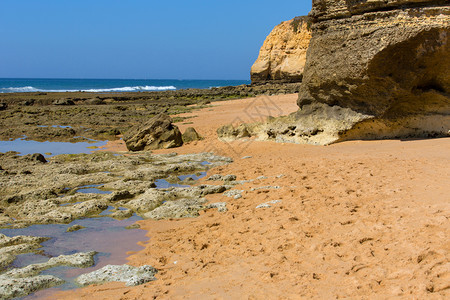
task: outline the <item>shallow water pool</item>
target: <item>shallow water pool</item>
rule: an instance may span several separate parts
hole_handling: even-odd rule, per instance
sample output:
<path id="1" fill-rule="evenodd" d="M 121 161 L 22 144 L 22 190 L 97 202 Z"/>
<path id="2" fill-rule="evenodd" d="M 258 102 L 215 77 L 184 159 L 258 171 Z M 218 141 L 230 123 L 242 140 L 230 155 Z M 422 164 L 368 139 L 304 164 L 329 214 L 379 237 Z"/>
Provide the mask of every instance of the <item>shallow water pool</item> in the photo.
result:
<path id="1" fill-rule="evenodd" d="M 101 147 L 106 145 L 107 141 L 83 142 L 72 143 L 68 142 L 51 142 L 49 141 L 41 142 L 30 140 L 25 140 L 25 138 L 15 139 L 17 140 L 7 141 L 0 141 L 0 152 L 16 151 L 23 155 L 29 154 L 40 153 L 46 156 L 50 156 L 62 154 L 70 154 L 89 153 L 93 152 L 93 148 L 97 147 Z M 46 155 L 44 153 L 51 153 L 51 155 Z"/>
<path id="2" fill-rule="evenodd" d="M 77 189 L 77 192 L 82 193 L 87 193 L 104 194 L 110 194 L 113 192 L 109 191 L 106 191 L 98 189 L 97 187 L 100 187 L 104 185 L 100 184 L 96 184 L 94 185 L 90 185 L 82 186 Z"/>
<path id="3" fill-rule="evenodd" d="M 95 251 L 99 252 L 95 257 L 95 266 L 87 268 L 59 267 L 46 270 L 41 274 L 50 274 L 65 280 L 66 283 L 52 289 L 53 291 L 60 290 L 71 289 L 77 287 L 73 280 L 79 275 L 96 270 L 108 264 L 123 264 L 127 262 L 126 257 L 128 251 L 138 251 L 143 248 L 136 243 L 139 241 L 143 241 L 147 240 L 146 231 L 138 229 L 126 229 L 125 227 L 133 224 L 137 221 L 142 219 L 136 215 L 126 220 L 116 220 L 108 217 L 90 218 L 76 220 L 69 224 L 57 224 L 35 225 L 26 228 L 16 229 L 0 229 L 0 232 L 8 236 L 25 235 L 48 237 L 52 239 L 42 243 L 42 248 L 39 248 L 37 253 L 31 253 L 19 255 L 9 268 L 17 268 L 24 267 L 30 264 L 45 262 L 50 258 L 61 255 L 68 255 L 80 252 Z M 74 225 L 80 225 L 86 228 L 73 232 L 66 232 L 68 228 Z"/>

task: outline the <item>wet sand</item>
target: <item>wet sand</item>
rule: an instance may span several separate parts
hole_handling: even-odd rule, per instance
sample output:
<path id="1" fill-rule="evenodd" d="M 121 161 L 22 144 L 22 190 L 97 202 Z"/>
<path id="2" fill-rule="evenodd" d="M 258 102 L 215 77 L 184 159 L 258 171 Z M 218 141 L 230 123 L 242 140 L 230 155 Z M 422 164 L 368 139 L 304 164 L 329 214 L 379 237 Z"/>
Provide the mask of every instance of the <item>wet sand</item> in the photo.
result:
<path id="1" fill-rule="evenodd" d="M 227 198 L 222 195 L 206 196 L 212 202 L 226 201 L 229 209 L 225 214 L 211 210 L 194 219 L 159 221 L 146 220 L 138 222 L 148 233 L 149 241 L 141 244 L 146 248 L 129 257 L 129 264 L 136 266 L 148 264 L 160 270 L 157 281 L 134 287 L 125 287 L 123 283 L 110 283 L 58 294 L 58 299 L 254 299 L 343 298 L 421 298 L 444 299 L 450 296 L 449 227 L 450 205 L 450 138 L 423 140 L 352 141 L 324 147 L 307 145 L 281 144 L 249 140 L 227 143 L 218 141 L 215 129 L 226 124 L 253 121 L 265 115 L 282 115 L 296 110 L 296 95 L 286 95 L 217 103 L 214 107 L 193 112 L 197 117 L 188 120 L 194 124 L 180 125 L 182 131 L 188 126 L 193 126 L 206 139 L 176 149 L 162 150 L 154 153 L 174 152 L 191 153 L 209 151 L 234 158 L 234 163 L 211 170 L 208 174 L 236 174 L 239 180 L 262 178 L 234 188 L 244 191 L 240 199 Z M 268 208 L 255 208 L 259 205 L 272 200 L 281 200 Z"/>

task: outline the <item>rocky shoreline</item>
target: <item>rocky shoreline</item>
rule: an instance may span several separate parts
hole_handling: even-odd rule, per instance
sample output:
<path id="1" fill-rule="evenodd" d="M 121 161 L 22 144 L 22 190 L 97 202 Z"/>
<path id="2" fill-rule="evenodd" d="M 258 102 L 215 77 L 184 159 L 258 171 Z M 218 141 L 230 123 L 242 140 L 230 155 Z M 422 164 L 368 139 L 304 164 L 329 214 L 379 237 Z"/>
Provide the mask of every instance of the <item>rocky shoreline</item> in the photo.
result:
<path id="1" fill-rule="evenodd" d="M 156 155 L 148 152 L 123 153 L 119 155 L 107 152 L 96 152 L 92 154 L 60 155 L 48 158 L 39 155 L 19 156 L 13 152 L 0 154 L 2 166 L 0 173 L 0 228 L 8 229 L 21 228 L 36 224 L 68 224 L 77 219 L 86 218 L 108 217 L 116 219 L 126 219 L 136 214 L 145 219 L 161 219 L 195 217 L 202 211 L 210 209 L 226 210 L 226 203 L 207 204 L 206 195 L 226 192 L 243 183 L 236 180 L 236 176 L 228 176 L 217 178 L 211 178 L 210 184 L 189 186 L 196 183 L 196 178 L 204 176 L 209 169 L 233 162 L 229 158 L 217 156 L 210 153 L 204 153 L 187 155 L 167 154 Z M 9 270 L 1 276 L 6 276 L 20 270 L 9 268 L 18 255 L 38 251 L 40 244 L 49 238 L 25 236 L 8 237 L 0 234 L 1 271 Z M 10 281 L 4 286 L 11 290 L 4 295 L 16 295 L 21 286 L 34 280 L 41 283 L 32 284 L 33 288 L 23 290 L 21 295 L 33 292 L 39 289 L 61 284 L 62 280 L 53 278 L 34 277 L 39 275 L 33 273 L 29 276 L 21 275 L 20 280 Z M 83 189 L 96 186 L 91 192 L 79 192 Z M 69 227 L 68 232 L 82 229 Z"/>
<path id="2" fill-rule="evenodd" d="M 297 93 L 300 87 L 298 83 L 273 83 L 268 84 L 232 86 L 207 89 L 192 89 L 169 91 L 126 93 L 98 93 L 78 92 L 56 93 L 0 93 L 0 140 L 6 140 L 22 138 L 38 141 L 51 141 L 76 142 L 93 140 L 115 140 L 117 135 L 123 134 L 130 128 L 141 123 L 162 112 L 172 115 L 188 112 L 205 107 L 212 101 L 220 101 L 265 95 L 288 94 Z M 179 117 L 175 122 L 190 122 Z"/>
<path id="3" fill-rule="evenodd" d="M 37 224 L 68 224 L 80 218 L 96 218 L 104 216 L 121 220 L 137 215 L 145 219 L 158 219 L 196 217 L 202 210 L 215 209 L 222 212 L 227 210 L 225 202 L 207 204 L 206 195 L 215 193 L 234 192 L 233 187 L 241 183 L 233 176 L 211 179 L 210 184 L 191 186 L 211 168 L 230 163 L 231 159 L 207 153 L 184 155 L 171 154 L 155 155 L 148 152 L 122 152 L 118 154 L 107 152 L 97 152 L 90 154 L 70 154 L 45 157 L 39 153 L 22 156 L 15 151 L 0 153 L 0 228 L 7 229 L 21 228 Z M 269 84 L 265 85 L 214 88 L 205 90 L 189 90 L 134 93 L 97 94 L 91 93 L 34 93 L 0 94 L 2 105 L 0 139 L 12 140 L 21 137 L 28 140 L 70 142 L 90 141 L 94 139 L 117 139 L 117 135 L 125 133 L 135 125 L 161 112 L 175 114 L 208 107 L 210 102 L 253 96 L 257 94 L 271 95 L 298 91 L 299 87 L 295 84 Z M 10 266 L 19 255 L 39 252 L 40 244 L 49 238 L 34 236 L 21 236 L 9 237 L 1 234 L 0 251 L 2 255 L 0 266 L 4 276 L 21 271 Z M 5 298 L 21 296 L 62 283 L 61 279 L 42 276 L 33 273 L 5 283 Z M 83 230 L 83 226 L 75 225 L 68 228 L 68 232 Z M 188 143 L 193 141 L 190 133 L 182 138 Z M 187 123 L 185 118 L 179 118 L 174 121 Z M 232 193 L 234 198 L 240 193 Z M 23 285 L 30 285 L 26 290 Z"/>
<path id="4" fill-rule="evenodd" d="M 371 1 L 315 0 L 310 15 L 279 24 L 268 38 L 252 71 L 253 85 L 157 92 L 121 93 L 32 93 L 0 94 L 0 140 L 26 140 L 72 142 L 123 139 L 127 147 L 134 152 L 53 155 L 36 153 L 22 156 L 12 151 L 0 154 L 0 230 L 14 230 L 37 224 L 70 224 L 75 220 L 90 218 L 126 219 L 137 216 L 144 220 L 138 224 L 152 233 L 152 239 L 143 250 L 130 257 L 130 265 L 108 266 L 77 278 L 78 285 L 106 284 L 106 288 L 88 287 L 76 293 L 89 295 L 92 290 L 110 299 L 112 286 L 116 298 L 189 297 L 194 291 L 231 298 L 276 295 L 280 298 L 335 298 L 368 297 L 448 296 L 448 243 L 442 242 L 448 234 L 448 150 L 448 139 L 428 141 L 402 141 L 409 138 L 448 137 L 450 133 L 449 94 L 449 8 L 446 1 L 375 0 Z M 93 264 L 94 251 L 50 258 L 47 262 L 16 268 L 13 263 L 21 254 L 36 253 L 47 237 L 0 234 L 0 290 L 2 299 L 25 295 L 64 282 L 59 277 L 39 274 L 49 268 L 64 265 L 80 267 Z M 390 141 L 373 143 L 360 140 L 397 138 L 411 148 Z M 357 142 L 314 149 L 304 144 L 328 145 L 349 140 Z M 67 233 L 85 230 L 82 225 L 75 224 L 67 228 Z M 212 167 L 216 174 L 201 180 Z M 178 154 L 164 148 L 181 147 Z M 150 289 L 145 283 L 160 278 Z M 288 101 L 297 100 L 295 110 Z M 120 286 L 109 281 L 126 282 Z"/>

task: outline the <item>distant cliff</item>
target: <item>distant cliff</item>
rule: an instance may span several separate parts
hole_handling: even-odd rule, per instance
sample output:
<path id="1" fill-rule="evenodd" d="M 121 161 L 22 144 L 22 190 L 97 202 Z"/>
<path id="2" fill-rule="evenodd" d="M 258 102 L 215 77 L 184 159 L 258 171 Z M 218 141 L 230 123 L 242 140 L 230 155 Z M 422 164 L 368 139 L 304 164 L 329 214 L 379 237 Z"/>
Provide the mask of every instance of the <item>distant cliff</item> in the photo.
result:
<path id="1" fill-rule="evenodd" d="M 306 54 L 311 37 L 310 31 L 308 27 L 307 17 L 297 17 L 289 21 L 286 21 L 275 27 L 266 39 L 260 51 L 258 58 L 251 69 L 251 77 L 252 83 L 260 83 L 269 81 L 290 82 L 301 82 L 303 75 L 303 71 L 306 60 Z"/>

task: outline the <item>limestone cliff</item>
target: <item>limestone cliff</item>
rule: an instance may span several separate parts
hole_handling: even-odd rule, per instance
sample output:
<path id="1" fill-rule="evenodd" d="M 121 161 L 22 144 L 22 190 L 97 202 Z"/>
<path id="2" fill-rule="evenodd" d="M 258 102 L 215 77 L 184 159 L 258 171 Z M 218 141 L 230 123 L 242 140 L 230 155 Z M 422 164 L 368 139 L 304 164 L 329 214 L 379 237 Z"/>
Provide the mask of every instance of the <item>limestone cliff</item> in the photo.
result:
<path id="1" fill-rule="evenodd" d="M 251 69 L 251 77 L 252 83 L 258 83 L 270 81 L 298 82 L 302 80 L 304 66 L 306 61 L 306 54 L 311 36 L 310 30 L 308 28 L 307 17 L 297 17 L 289 21 L 283 22 L 280 25 L 276 26 L 266 39 L 260 51 L 258 58 Z"/>
<path id="2" fill-rule="evenodd" d="M 312 36 L 307 53 L 306 65 L 303 71 L 303 78 L 298 99 L 299 111 L 287 117 L 272 119 L 269 123 L 252 125 L 247 131 L 259 138 L 284 142 L 327 144 L 350 139 L 369 139 L 450 136 L 450 0 L 313 0 L 313 8 L 308 17 Z"/>

